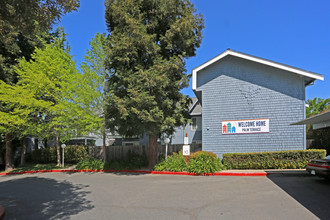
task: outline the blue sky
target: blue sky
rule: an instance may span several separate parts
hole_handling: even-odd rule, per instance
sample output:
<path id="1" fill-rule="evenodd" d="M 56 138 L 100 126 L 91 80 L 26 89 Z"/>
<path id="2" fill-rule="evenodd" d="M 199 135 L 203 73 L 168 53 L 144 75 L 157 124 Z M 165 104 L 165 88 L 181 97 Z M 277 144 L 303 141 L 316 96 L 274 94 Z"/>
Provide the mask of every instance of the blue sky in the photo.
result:
<path id="1" fill-rule="evenodd" d="M 306 99 L 311 99 L 315 97 L 330 98 L 330 1 L 326 0 L 321 1 L 283 0 L 272 1 L 268 0 L 193 0 L 196 9 L 204 15 L 205 22 L 204 37 L 201 47 L 197 51 L 197 55 L 187 60 L 187 73 L 190 74 L 192 69 L 223 52 L 228 48 L 238 51 L 321 74 L 325 76 L 325 81 L 316 81 L 314 85 L 306 87 Z M 89 46 L 88 42 L 98 32 L 107 32 L 105 23 L 104 14 L 104 0 L 81 0 L 81 5 L 78 11 L 64 16 L 59 24 L 65 27 L 71 47 L 71 52 L 79 64 L 82 60 L 84 55 Z M 190 87 L 181 92 L 190 96 L 195 96 Z"/>

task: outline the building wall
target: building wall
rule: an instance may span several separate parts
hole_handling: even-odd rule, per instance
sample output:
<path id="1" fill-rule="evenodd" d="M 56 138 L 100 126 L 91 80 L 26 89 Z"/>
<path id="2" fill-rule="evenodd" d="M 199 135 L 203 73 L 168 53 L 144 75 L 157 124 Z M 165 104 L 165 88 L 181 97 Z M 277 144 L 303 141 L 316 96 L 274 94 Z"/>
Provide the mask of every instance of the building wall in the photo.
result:
<path id="1" fill-rule="evenodd" d="M 184 138 L 186 133 L 188 134 L 189 142 L 189 144 L 196 143 L 201 143 L 202 141 L 202 130 L 196 129 L 198 130 L 192 130 L 192 128 L 191 124 L 187 124 L 189 125 L 178 127 L 177 127 L 174 134 L 172 135 L 171 144 L 184 144 Z M 193 116 L 196 117 L 202 117 L 200 116 Z"/>
<path id="2" fill-rule="evenodd" d="M 220 156 L 224 153 L 247 152 L 256 152 L 305 149 L 305 126 L 290 126 L 291 123 L 304 119 L 305 111 L 305 90 L 304 81 L 302 77 L 296 74 L 285 71 L 232 56 L 228 56 L 219 61 L 198 72 L 197 77 L 197 92 L 201 91 L 202 95 L 202 100 L 203 114 L 202 118 L 203 128 L 202 132 L 203 138 L 202 145 L 204 150 L 214 152 Z M 221 121 L 227 120 L 261 119 L 264 118 L 269 118 L 269 133 L 261 134 L 250 134 L 222 135 Z"/>

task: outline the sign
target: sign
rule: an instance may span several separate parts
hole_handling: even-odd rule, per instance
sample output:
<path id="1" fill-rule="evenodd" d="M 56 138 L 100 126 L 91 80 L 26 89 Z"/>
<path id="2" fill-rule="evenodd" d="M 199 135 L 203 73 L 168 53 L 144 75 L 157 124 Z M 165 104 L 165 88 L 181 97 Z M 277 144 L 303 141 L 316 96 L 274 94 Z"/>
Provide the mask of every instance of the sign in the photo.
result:
<path id="1" fill-rule="evenodd" d="M 184 145 L 188 145 L 189 144 L 189 140 L 188 135 L 186 132 L 184 139 Z"/>
<path id="2" fill-rule="evenodd" d="M 190 145 L 183 145 L 183 155 L 186 156 L 190 155 Z"/>
<path id="3" fill-rule="evenodd" d="M 188 137 L 184 137 L 184 145 L 188 145 L 189 144 L 189 140 Z"/>
<path id="4" fill-rule="evenodd" d="M 222 134 L 227 135 L 241 134 L 262 133 L 269 133 L 269 119 L 249 119 L 247 120 L 230 120 L 222 121 Z"/>

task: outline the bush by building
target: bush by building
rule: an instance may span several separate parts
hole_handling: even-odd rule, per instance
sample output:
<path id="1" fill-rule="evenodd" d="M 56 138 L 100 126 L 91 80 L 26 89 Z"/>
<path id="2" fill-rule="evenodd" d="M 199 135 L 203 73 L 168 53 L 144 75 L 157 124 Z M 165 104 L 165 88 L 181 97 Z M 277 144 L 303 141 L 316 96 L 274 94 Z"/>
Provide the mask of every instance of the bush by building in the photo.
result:
<path id="1" fill-rule="evenodd" d="M 175 172 L 186 171 L 190 173 L 200 174 L 202 175 L 207 174 L 214 173 L 223 169 L 223 166 L 219 158 L 218 159 L 216 154 L 210 152 L 200 151 L 194 153 L 187 157 L 187 163 L 184 155 L 183 157 L 182 151 L 178 153 L 173 153 L 173 155 L 167 157 L 167 160 L 162 161 L 155 166 L 155 170 L 160 171 L 168 171 Z"/>
<path id="2" fill-rule="evenodd" d="M 326 150 L 313 150 L 300 150 L 282 151 L 272 152 L 250 153 L 233 153 L 223 154 L 223 162 L 224 166 L 228 169 L 302 169 L 307 166 L 308 160 L 313 159 L 323 159 L 326 155 Z"/>
<path id="3" fill-rule="evenodd" d="M 164 160 L 159 163 L 155 165 L 155 170 L 158 171 L 164 171 L 179 172 L 186 171 L 186 163 L 185 158 L 182 153 L 182 151 L 178 152 L 180 153 L 174 153 L 170 156 L 167 157 L 167 160 Z"/>
<path id="4" fill-rule="evenodd" d="M 189 161 L 187 165 L 187 170 L 189 173 L 204 174 L 214 173 L 223 169 L 223 166 L 220 159 L 216 157 L 218 156 L 212 152 L 200 151 L 199 152 L 193 153 L 189 159 Z"/>

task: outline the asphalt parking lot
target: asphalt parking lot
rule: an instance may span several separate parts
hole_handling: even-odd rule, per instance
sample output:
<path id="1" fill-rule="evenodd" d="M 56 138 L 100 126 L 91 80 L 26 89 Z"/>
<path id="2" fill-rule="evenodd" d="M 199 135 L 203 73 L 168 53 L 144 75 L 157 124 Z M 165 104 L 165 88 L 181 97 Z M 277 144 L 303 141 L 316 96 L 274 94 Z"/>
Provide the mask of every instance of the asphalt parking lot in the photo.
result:
<path id="1" fill-rule="evenodd" d="M 267 177 L 238 177 L 222 176 L 208 177 L 140 174 L 80 173 L 43 173 L 0 177 L 0 202 L 7 210 L 7 219 L 327 219 L 330 215 L 330 183 L 320 178 L 303 175 L 271 175 Z"/>

